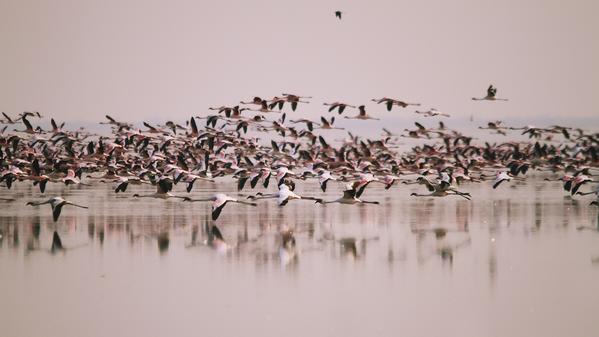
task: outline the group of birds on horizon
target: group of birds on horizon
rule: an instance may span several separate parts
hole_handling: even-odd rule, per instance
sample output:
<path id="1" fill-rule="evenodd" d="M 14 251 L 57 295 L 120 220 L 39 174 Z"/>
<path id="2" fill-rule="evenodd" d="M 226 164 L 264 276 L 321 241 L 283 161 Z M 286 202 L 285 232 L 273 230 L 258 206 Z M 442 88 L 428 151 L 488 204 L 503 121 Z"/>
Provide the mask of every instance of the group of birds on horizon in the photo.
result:
<path id="1" fill-rule="evenodd" d="M 454 196 L 469 201 L 473 195 L 460 189 L 469 183 L 489 181 L 494 189 L 512 180 L 523 180 L 529 170 L 545 171 L 553 175 L 548 180 L 560 180 L 570 195 L 594 195 L 599 199 L 599 188 L 586 192 L 581 191 L 582 186 L 593 183 L 592 175 L 599 169 L 599 134 L 565 126 L 535 127 L 506 127 L 499 121 L 490 122 L 481 129 L 504 135 L 518 129 L 527 140 L 498 143 L 477 143 L 472 137 L 447 128 L 443 122 L 433 129 L 416 122 L 416 127 L 397 134 L 390 126 L 383 128 L 380 137 L 369 139 L 348 131 L 346 140 L 332 140 L 325 135 L 330 129 L 344 130 L 336 125 L 334 115 L 315 121 L 300 116 L 299 105 L 309 104 L 312 97 L 285 93 L 270 99 L 258 97 L 230 106 L 209 107 L 217 113 L 192 117 L 182 125 L 168 120 L 163 126 L 143 122 L 144 130 L 108 115 L 102 123 L 111 127 L 111 134 L 97 135 L 82 129 L 71 131 L 51 118 L 49 131 L 33 125 L 30 120 L 43 118 L 39 112 L 24 112 L 13 118 L 4 112 L 0 123 L 7 125 L 0 131 L 0 186 L 9 189 L 17 182 L 33 183 L 43 195 L 48 183 L 82 186 L 104 183 L 113 184 L 115 193 L 125 193 L 136 185 L 154 185 L 156 190 L 150 194 L 132 193 L 131 198 L 179 199 L 186 203 L 204 202 L 212 204 L 211 218 L 216 221 L 228 203 L 256 207 L 259 200 L 272 199 L 281 207 L 295 200 L 305 200 L 323 205 L 334 203 L 347 205 L 378 204 L 376 200 L 361 199 L 367 188 L 377 183 L 389 191 L 397 182 L 422 185 L 429 193 L 410 193 L 415 197 L 441 197 Z M 221 193 L 208 197 L 194 198 L 192 193 L 197 183 L 214 184 L 216 178 L 228 176 L 236 179 L 238 192 L 258 189 L 262 191 L 237 198 Z M 331 184 L 343 185 L 343 193 L 335 200 L 326 200 L 319 196 L 295 192 L 296 182 L 308 180 L 316 180 L 324 193 Z M 323 103 L 329 113 L 341 115 L 348 109 L 358 109 L 358 115 L 349 118 L 362 120 L 377 119 L 367 114 L 365 106 L 336 101 Z M 27 202 L 31 206 L 51 205 L 54 222 L 58 221 L 64 206 L 88 208 L 56 196 L 47 199 Z M 421 105 L 387 97 L 371 100 L 385 106 L 387 111 Z M 416 145 L 406 151 L 400 151 L 400 138 L 421 139 L 432 142 Z M 506 99 L 496 97 L 497 89 L 491 84 L 485 97 L 472 100 L 498 101 Z M 416 113 L 431 117 L 448 115 L 433 109 Z M 209 232 L 216 241 L 224 239 L 214 224 Z M 286 231 L 285 245 L 294 246 L 293 231 Z M 184 185 L 187 194 L 173 194 L 176 185 Z M 23 124 L 24 129 L 7 130 L 7 126 Z M 296 118 L 287 120 L 287 114 L 298 114 Z M 553 142 L 553 137 L 561 137 L 560 142 Z M 202 120 L 206 122 L 202 128 L 198 123 Z M 5 197 L 4 202 L 16 201 Z M 273 184 L 276 190 L 267 190 Z"/>

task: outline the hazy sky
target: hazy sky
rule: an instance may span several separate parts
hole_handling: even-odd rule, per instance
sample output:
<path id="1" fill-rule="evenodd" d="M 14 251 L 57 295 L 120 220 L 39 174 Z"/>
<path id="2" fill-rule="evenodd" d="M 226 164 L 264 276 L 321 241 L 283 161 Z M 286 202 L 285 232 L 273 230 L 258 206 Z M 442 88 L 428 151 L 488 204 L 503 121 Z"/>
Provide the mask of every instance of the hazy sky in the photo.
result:
<path id="1" fill-rule="evenodd" d="M 314 96 L 315 104 L 301 107 L 300 113 L 315 117 L 324 111 L 321 102 L 339 100 L 357 104 L 368 103 L 371 98 L 386 96 L 423 103 L 424 107 L 436 107 L 457 116 L 484 114 L 491 118 L 524 117 L 598 116 L 597 92 L 599 88 L 599 1 L 536 1 L 514 0 L 492 1 L 475 0 L 447 1 L 284 1 L 170 1 L 0 0 L 0 110 L 14 113 L 32 109 L 68 121 L 100 121 L 106 112 L 129 120 L 187 119 L 192 114 L 205 113 L 208 106 L 232 105 L 256 95 L 270 97 L 288 92 Z M 498 87 L 498 96 L 510 98 L 510 102 L 471 102 L 471 96 L 483 96 L 490 82 Z M 381 116 L 391 114 L 372 106 L 369 112 Z M 344 10 L 343 21 L 335 19 L 334 10 Z"/>

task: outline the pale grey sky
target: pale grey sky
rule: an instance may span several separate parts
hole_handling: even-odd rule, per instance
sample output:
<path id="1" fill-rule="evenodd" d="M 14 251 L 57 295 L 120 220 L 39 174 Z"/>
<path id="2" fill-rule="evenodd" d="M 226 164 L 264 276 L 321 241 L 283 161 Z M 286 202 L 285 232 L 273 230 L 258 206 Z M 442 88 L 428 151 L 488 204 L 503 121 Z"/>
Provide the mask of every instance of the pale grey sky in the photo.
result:
<path id="1" fill-rule="evenodd" d="M 170 1 L 0 0 L 0 110 L 14 113 L 26 110 L 36 110 L 61 120 L 98 121 L 107 113 L 129 120 L 187 119 L 192 114 L 205 113 L 208 106 L 230 105 L 255 95 L 270 97 L 288 92 L 314 96 L 316 104 L 301 107 L 297 114 L 316 116 L 325 112 L 320 102 L 342 100 L 355 104 L 368 103 L 371 98 L 385 96 L 423 103 L 425 108 L 434 107 L 457 116 L 487 115 L 489 119 L 528 116 L 537 118 L 573 116 L 591 118 L 598 115 L 597 92 L 599 88 L 599 38 L 599 1 L 458 0 L 454 1 L 332 1 L 314 0 L 292 1 Z M 510 98 L 510 102 L 471 102 L 471 96 L 483 96 L 490 82 L 498 87 L 498 96 Z M 405 110 L 389 113 L 372 105 L 370 113 L 380 116 L 409 112 Z M 334 10 L 345 11 L 342 22 L 334 18 Z"/>

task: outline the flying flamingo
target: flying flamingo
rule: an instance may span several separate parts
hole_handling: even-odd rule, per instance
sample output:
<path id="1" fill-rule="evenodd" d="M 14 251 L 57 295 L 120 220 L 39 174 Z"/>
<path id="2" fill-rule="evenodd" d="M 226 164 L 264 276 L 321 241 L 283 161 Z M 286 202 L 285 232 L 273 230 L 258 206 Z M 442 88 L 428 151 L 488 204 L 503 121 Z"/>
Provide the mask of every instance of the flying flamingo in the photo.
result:
<path id="1" fill-rule="evenodd" d="M 351 117 L 345 116 L 346 119 L 355 119 L 366 120 L 370 119 L 375 120 L 380 120 L 377 118 L 372 117 L 366 113 L 365 107 L 366 106 L 362 105 L 358 107 L 359 109 L 359 114 L 353 117 Z"/>
<path id="2" fill-rule="evenodd" d="M 339 114 L 342 114 L 347 107 L 354 108 L 356 108 L 356 106 L 355 106 L 340 102 L 335 102 L 333 103 L 323 103 L 323 105 L 331 107 L 327 110 L 330 112 L 335 111 L 333 110 L 337 109 Z"/>
<path id="3" fill-rule="evenodd" d="M 330 121 L 329 121 L 323 117 L 321 117 L 321 121 L 322 123 L 321 127 L 318 128 L 322 129 L 333 129 L 344 130 L 344 128 L 337 127 L 333 127 L 333 124 L 335 120 L 335 116 L 331 117 Z"/>
<path id="4" fill-rule="evenodd" d="M 571 191 L 571 195 L 575 195 L 580 187 L 584 184 L 592 181 L 592 178 L 591 178 L 586 175 L 581 174 L 581 175 L 576 176 L 572 182 L 573 185 Z"/>
<path id="5" fill-rule="evenodd" d="M 161 177 L 156 185 L 156 192 L 151 194 L 145 195 L 134 194 L 133 197 L 136 198 L 156 198 L 161 199 L 176 198 L 185 199 L 188 197 L 177 196 L 170 193 L 173 183 L 171 179 L 165 177 Z"/>
<path id="6" fill-rule="evenodd" d="M 496 177 L 493 182 L 493 189 L 495 189 L 504 181 L 511 181 L 512 179 L 512 178 L 506 171 L 502 171 L 497 173 Z"/>
<path id="7" fill-rule="evenodd" d="M 313 200 L 317 202 L 317 203 L 322 202 L 322 199 L 318 198 L 301 196 L 296 194 L 290 190 L 289 186 L 285 184 L 280 184 L 278 193 L 268 194 L 257 193 L 256 196 L 247 197 L 253 200 L 266 199 L 277 199 L 278 206 L 285 206 L 289 201 L 294 200 Z"/>
<path id="8" fill-rule="evenodd" d="M 301 96 L 293 94 L 289 94 L 283 93 L 282 95 L 284 96 L 287 101 L 291 103 L 291 107 L 293 111 L 295 111 L 297 107 L 298 103 L 309 103 L 309 101 L 303 101 L 300 99 L 305 98 L 313 98 L 310 96 Z"/>
<path id="9" fill-rule="evenodd" d="M 356 195 L 357 191 L 355 187 L 350 183 L 343 192 L 343 196 L 335 200 L 329 201 L 317 201 L 317 203 L 326 204 L 332 203 L 349 204 L 379 204 L 379 201 L 367 201 L 359 199 Z"/>
<path id="10" fill-rule="evenodd" d="M 330 171 L 325 170 L 320 174 L 319 179 L 319 183 L 321 188 L 323 192 L 326 192 L 327 184 L 328 181 L 333 180 L 337 181 L 336 180 L 338 179 L 332 176 Z"/>
<path id="11" fill-rule="evenodd" d="M 28 202 L 27 205 L 33 206 L 37 206 L 45 204 L 50 204 L 53 212 L 53 219 L 55 223 L 57 221 L 61 213 L 62 207 L 66 205 L 70 205 L 81 208 L 87 209 L 88 207 L 73 203 L 64 199 L 60 197 L 54 197 L 42 202 Z"/>
<path id="12" fill-rule="evenodd" d="M 386 107 L 388 111 L 391 111 L 394 105 L 396 105 L 400 107 L 405 108 L 408 106 L 419 106 L 422 104 L 418 103 L 409 103 L 402 101 L 386 97 L 384 97 L 380 99 L 372 99 L 371 101 L 378 103 L 376 104 L 385 103 Z"/>
<path id="13" fill-rule="evenodd" d="M 220 214 L 227 203 L 230 202 L 248 205 L 251 206 L 257 206 L 257 204 L 249 202 L 241 201 L 221 193 L 219 193 L 210 198 L 196 199 L 192 199 L 185 196 L 184 201 L 193 202 L 208 202 L 208 201 L 212 202 L 212 219 L 217 220 Z"/>

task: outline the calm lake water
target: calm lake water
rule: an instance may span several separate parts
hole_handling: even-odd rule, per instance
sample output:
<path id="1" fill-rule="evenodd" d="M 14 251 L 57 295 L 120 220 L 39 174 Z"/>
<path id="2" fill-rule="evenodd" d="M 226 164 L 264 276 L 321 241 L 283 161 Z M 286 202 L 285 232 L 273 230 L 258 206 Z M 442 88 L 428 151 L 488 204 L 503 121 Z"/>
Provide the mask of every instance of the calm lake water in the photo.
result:
<path id="1" fill-rule="evenodd" d="M 69 200 L 90 206 L 89 210 L 65 207 L 57 224 L 52 221 L 49 204 L 36 208 L 24 205 L 28 200 L 39 200 L 39 191 L 21 182 L 12 190 L 0 189 L 0 197 L 16 197 L 17 201 L 0 205 L 0 336 L 401 336 L 599 336 L 599 254 L 598 209 L 588 205 L 592 197 L 567 197 L 559 182 L 545 182 L 533 172 L 525 182 L 510 182 L 493 191 L 490 183 L 462 185 L 463 190 L 472 193 L 473 201 L 454 198 L 410 198 L 410 192 L 424 192 L 423 186 L 398 184 L 387 192 L 377 185 L 368 188 L 362 199 L 381 201 L 381 205 L 316 205 L 308 201 L 294 201 L 280 209 L 273 200 L 260 200 L 258 207 L 228 204 L 217 222 L 209 220 L 209 203 L 184 203 L 179 200 L 131 199 L 131 194 L 153 192 L 150 186 L 129 186 L 127 193 L 116 195 L 109 185 L 65 188 L 57 184 L 47 187 L 46 196 L 62 195 Z M 295 230 L 299 256 L 291 262 L 280 258 L 278 232 L 285 227 Z M 217 190 L 236 197 L 235 183 L 225 178 L 217 183 L 197 183 L 192 194 L 195 198 L 211 195 Z M 207 237 L 205 225 L 216 223 L 232 248 L 224 253 L 203 244 Z M 332 184 L 324 195 L 315 182 L 301 182 L 295 192 L 335 199 L 341 194 L 342 184 Z M 51 253 L 52 232 L 58 231 L 66 250 Z M 436 238 L 434 229 L 447 229 L 447 235 Z M 341 241 L 348 238 L 356 239 L 355 249 Z M 176 186 L 176 194 L 187 195 L 182 186 Z"/>

